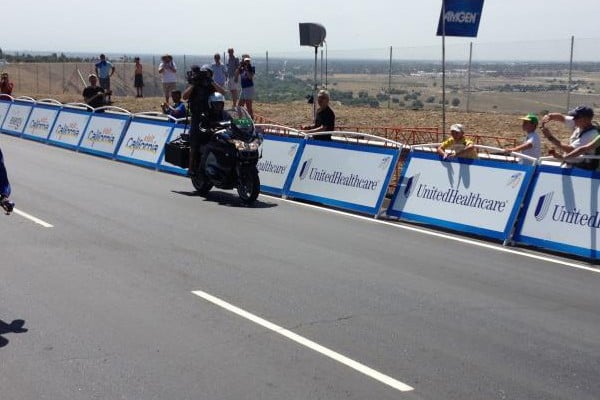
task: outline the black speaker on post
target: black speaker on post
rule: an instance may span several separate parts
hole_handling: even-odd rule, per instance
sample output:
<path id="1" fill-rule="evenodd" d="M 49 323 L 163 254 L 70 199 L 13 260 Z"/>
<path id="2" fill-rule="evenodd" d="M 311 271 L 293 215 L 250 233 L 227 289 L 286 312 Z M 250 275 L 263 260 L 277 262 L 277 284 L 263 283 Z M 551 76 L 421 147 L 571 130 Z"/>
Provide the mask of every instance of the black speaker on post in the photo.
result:
<path id="1" fill-rule="evenodd" d="M 321 25 L 316 23 L 299 23 L 300 43 L 301 46 L 306 46 L 317 47 L 322 46 L 326 36 L 326 32 L 325 28 Z"/>

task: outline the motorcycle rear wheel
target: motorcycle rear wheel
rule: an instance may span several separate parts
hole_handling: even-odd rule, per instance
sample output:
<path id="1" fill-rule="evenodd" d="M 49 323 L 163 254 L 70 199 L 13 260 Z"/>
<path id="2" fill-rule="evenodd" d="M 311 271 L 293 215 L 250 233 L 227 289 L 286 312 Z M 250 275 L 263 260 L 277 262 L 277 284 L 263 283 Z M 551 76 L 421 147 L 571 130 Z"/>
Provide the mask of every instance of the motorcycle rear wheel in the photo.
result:
<path id="1" fill-rule="evenodd" d="M 238 194 L 240 198 L 244 203 L 249 205 L 255 202 L 259 194 L 260 190 L 260 181 L 257 169 L 255 168 L 251 168 L 243 170 L 240 179 L 237 189 Z"/>

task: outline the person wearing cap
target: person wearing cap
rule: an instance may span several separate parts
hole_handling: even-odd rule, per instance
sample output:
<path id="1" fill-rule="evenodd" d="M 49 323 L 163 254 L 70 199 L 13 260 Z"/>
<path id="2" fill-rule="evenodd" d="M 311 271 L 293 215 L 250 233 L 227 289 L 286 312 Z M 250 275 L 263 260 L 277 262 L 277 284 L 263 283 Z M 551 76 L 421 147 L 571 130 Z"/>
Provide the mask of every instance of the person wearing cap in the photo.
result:
<path id="1" fill-rule="evenodd" d="M 0 75 L 0 99 L 9 99 L 10 101 L 10 95 L 12 95 L 12 90 L 13 92 L 14 85 L 9 79 L 9 74 L 5 72 Z"/>
<path id="2" fill-rule="evenodd" d="M 177 68 L 175 64 L 172 55 L 166 54 L 161 57 L 161 63 L 159 64 L 158 71 L 161 77 L 163 92 L 165 98 L 165 102 L 168 103 L 170 95 L 172 91 L 177 89 Z"/>
<path id="3" fill-rule="evenodd" d="M 585 105 L 581 105 L 569 111 L 567 115 L 559 113 L 549 113 L 542 118 L 541 130 L 544 136 L 555 146 L 550 150 L 550 154 L 559 159 L 564 160 L 563 167 L 577 167 L 590 170 L 596 169 L 598 162 L 588 159 L 576 158 L 581 155 L 594 155 L 598 146 L 600 145 L 600 138 L 598 130 L 592 122 L 594 115 L 593 109 Z M 553 121 L 563 122 L 567 128 L 573 131 L 568 144 L 562 143 L 549 129 L 546 124 Z"/>
<path id="4" fill-rule="evenodd" d="M 242 55 L 242 61 L 236 73 L 236 77 L 239 77 L 241 85 L 241 92 L 239 102 L 239 106 L 245 106 L 251 117 L 254 118 L 253 111 L 254 83 L 255 67 L 251 65 L 251 60 L 248 54 Z"/>
<path id="5" fill-rule="evenodd" d="M 89 74 L 88 78 L 90 85 L 84 88 L 82 95 L 85 103 L 94 108 L 101 107 L 105 105 L 105 89 L 97 85 L 98 79 L 95 74 Z"/>
<path id="6" fill-rule="evenodd" d="M 517 152 L 538 159 L 541 155 L 541 143 L 539 135 L 536 131 L 539 121 L 537 115 L 533 113 L 526 114 L 526 116 L 519 118 L 522 122 L 522 129 L 526 134 L 524 142 L 514 147 L 505 149 L 505 153 L 509 154 L 513 152 Z M 524 159 L 519 159 L 519 164 L 533 164 L 532 160 Z"/>
<path id="7" fill-rule="evenodd" d="M 436 152 L 445 160 L 452 157 L 457 157 L 474 159 L 478 158 L 478 155 L 472 140 L 468 139 L 464 136 L 465 127 L 461 124 L 453 124 L 450 129 L 451 137 L 441 143 Z"/>
<path id="8" fill-rule="evenodd" d="M 99 54 L 100 61 L 95 64 L 95 73 L 99 80 L 100 86 L 105 90 L 106 100 L 109 104 L 111 102 L 111 98 L 110 79 L 113 75 L 115 71 L 115 68 L 110 61 L 106 60 L 106 56 L 103 54 Z"/>

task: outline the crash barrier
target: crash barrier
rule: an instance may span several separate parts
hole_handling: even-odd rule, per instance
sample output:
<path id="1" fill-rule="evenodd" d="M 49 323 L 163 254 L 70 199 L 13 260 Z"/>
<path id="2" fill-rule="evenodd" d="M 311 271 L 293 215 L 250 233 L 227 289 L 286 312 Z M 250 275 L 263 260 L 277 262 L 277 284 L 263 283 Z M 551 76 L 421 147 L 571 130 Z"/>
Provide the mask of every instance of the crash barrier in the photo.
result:
<path id="1" fill-rule="evenodd" d="M 548 249 L 598 260 L 600 252 L 600 173 L 576 168 L 561 168 L 557 166 L 543 164 L 538 167 L 525 202 L 523 215 L 518 224 L 514 240 L 519 243 Z"/>
<path id="2" fill-rule="evenodd" d="M 318 202 L 325 205 L 378 216 L 401 152 L 409 152 L 387 211 L 387 216 L 502 241 L 506 244 L 521 244 L 595 259 L 599 259 L 600 197 L 600 173 L 536 162 L 528 166 L 510 162 L 515 158 L 504 156 L 502 150 L 477 146 L 484 156 L 477 160 L 458 159 L 443 162 L 433 150 L 437 144 L 413 146 L 408 150 L 406 145 L 364 133 L 348 132 L 333 132 L 333 141 L 320 141 L 291 128 L 260 124 L 256 127 L 264 133 L 263 156 L 258 165 L 262 182 L 261 191 L 286 197 Z M 101 109 L 90 109 L 80 104 L 61 104 L 55 101 L 18 98 L 0 101 L 0 132 L 177 174 L 185 174 L 186 170 L 164 161 L 164 145 L 188 129 L 184 122 L 153 113 L 131 114 L 125 110 L 108 107 Z"/>

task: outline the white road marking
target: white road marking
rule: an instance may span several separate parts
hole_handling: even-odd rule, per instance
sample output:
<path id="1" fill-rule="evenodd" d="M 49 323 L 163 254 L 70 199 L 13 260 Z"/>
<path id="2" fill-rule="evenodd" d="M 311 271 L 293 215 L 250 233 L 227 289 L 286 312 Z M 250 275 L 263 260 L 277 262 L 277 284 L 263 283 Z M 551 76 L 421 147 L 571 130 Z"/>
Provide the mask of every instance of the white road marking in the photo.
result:
<path id="1" fill-rule="evenodd" d="M 31 221 L 44 227 L 45 228 L 53 228 L 54 226 L 40 219 L 22 211 L 14 207 L 13 212 L 13 213 L 17 214 Z"/>
<path id="2" fill-rule="evenodd" d="M 541 255 L 533 254 L 521 251 L 517 249 L 505 247 L 500 245 L 491 244 L 456 236 L 446 233 L 436 232 L 421 228 L 389 221 L 382 220 L 332 209 L 310 204 L 284 199 L 278 197 L 261 194 L 261 196 L 269 197 L 281 201 L 333 213 L 374 223 L 382 224 L 396 228 L 416 232 L 427 235 L 488 249 L 512 254 L 547 262 L 596 273 L 600 273 L 600 268 L 596 268 L 575 262 L 571 262 Z"/>
<path id="3" fill-rule="evenodd" d="M 237 307 L 205 292 L 197 290 L 192 293 L 212 303 L 233 313 L 283 336 L 299 344 L 324 355 L 365 375 L 402 392 L 415 390 L 414 388 L 356 361 L 318 344 L 295 333 Z"/>

